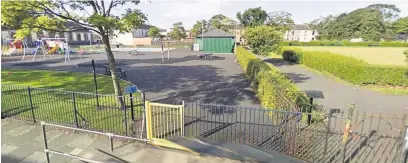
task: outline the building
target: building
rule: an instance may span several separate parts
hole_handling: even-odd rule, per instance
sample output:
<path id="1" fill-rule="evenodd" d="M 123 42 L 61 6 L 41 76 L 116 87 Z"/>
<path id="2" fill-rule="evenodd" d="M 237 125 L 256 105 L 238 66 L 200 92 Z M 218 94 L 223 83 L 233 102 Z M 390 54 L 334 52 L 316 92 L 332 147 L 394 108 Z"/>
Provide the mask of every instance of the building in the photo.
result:
<path id="1" fill-rule="evenodd" d="M 201 35 L 196 36 L 195 44 L 199 44 L 201 52 L 202 51 L 212 53 L 233 53 L 235 40 L 235 36 L 223 31 L 219 29 L 215 29 L 204 33 L 203 36 Z"/>
<path id="2" fill-rule="evenodd" d="M 295 24 L 297 25 L 292 25 L 290 28 L 290 30 L 286 31 L 284 35 L 284 40 L 287 41 L 294 41 L 305 42 L 309 42 L 315 40 L 316 40 L 317 36 L 318 36 L 318 32 L 315 30 L 310 29 L 308 25 L 304 24 Z"/>
<path id="3" fill-rule="evenodd" d="M 89 45 L 90 43 L 96 41 L 92 38 L 94 38 L 93 34 L 87 30 L 77 30 L 79 31 L 69 32 L 49 32 L 45 31 L 37 32 L 33 32 L 28 36 L 23 39 L 28 43 L 34 42 L 38 39 L 45 38 L 67 38 L 68 43 L 70 44 L 83 45 Z M 16 30 L 2 27 L 1 32 L 1 41 L 5 43 L 7 40 L 11 40 L 15 38 L 14 37 Z"/>

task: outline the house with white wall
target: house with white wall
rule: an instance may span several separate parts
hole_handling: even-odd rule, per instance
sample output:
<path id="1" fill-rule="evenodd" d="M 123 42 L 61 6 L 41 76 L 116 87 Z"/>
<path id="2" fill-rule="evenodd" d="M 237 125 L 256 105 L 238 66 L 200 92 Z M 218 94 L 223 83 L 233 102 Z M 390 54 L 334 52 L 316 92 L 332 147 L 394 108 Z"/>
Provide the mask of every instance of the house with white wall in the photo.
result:
<path id="1" fill-rule="evenodd" d="M 287 41 L 291 41 L 308 42 L 313 41 L 317 39 L 318 33 L 316 30 L 310 29 L 308 25 L 304 24 L 295 24 L 290 27 L 290 30 L 286 31 L 284 35 L 284 40 Z"/>

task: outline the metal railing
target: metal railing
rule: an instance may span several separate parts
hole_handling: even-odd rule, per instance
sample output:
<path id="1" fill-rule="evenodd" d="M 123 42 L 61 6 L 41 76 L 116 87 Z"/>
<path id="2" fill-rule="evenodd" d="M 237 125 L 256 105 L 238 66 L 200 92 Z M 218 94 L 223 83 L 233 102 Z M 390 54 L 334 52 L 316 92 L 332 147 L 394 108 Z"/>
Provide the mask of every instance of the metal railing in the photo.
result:
<path id="1" fill-rule="evenodd" d="M 349 109 L 346 115 L 344 112 L 328 114 L 324 112 L 317 112 L 309 113 L 292 111 L 274 110 L 260 108 L 236 106 L 209 104 L 204 104 L 193 102 L 185 104 L 185 136 L 218 141 L 249 145 L 267 151 L 278 151 L 311 162 L 396 162 L 401 160 L 402 150 L 402 146 L 404 142 L 404 134 L 401 132 L 405 130 L 406 114 L 399 116 L 388 116 L 363 113 Z M 312 121 L 310 125 L 307 123 L 309 115 Z"/>
<path id="2" fill-rule="evenodd" d="M 135 94 L 132 98 L 127 94 L 122 96 L 88 93 L 52 89 L 40 88 L 12 85 L 2 85 L 1 96 L 1 117 L 4 118 L 8 117 L 21 120 L 37 122 L 38 121 L 44 121 L 61 124 L 97 131 L 108 132 L 121 135 L 137 137 L 141 138 L 143 135 L 143 129 L 144 101 L 140 94 Z"/>
<path id="3" fill-rule="evenodd" d="M 152 108 L 147 116 L 153 120 L 154 125 L 147 126 L 152 131 L 166 128 L 165 132 L 151 134 L 152 138 L 165 139 L 169 136 L 190 137 L 249 145 L 269 152 L 276 151 L 311 162 L 400 162 L 406 155 L 404 144 L 405 131 L 407 127 L 407 118 L 406 114 L 399 116 L 392 116 L 362 112 L 351 107 L 345 112 L 326 112 L 322 110 L 316 110 L 310 113 L 301 109 L 297 112 L 292 108 L 297 106 L 282 107 L 277 110 L 254 107 L 208 104 L 193 102 L 184 103 L 182 122 L 176 127 L 170 128 L 180 115 L 179 110 L 168 108 Z M 117 97 L 113 95 L 107 95 L 57 90 L 53 89 L 35 88 L 11 85 L 2 85 L 1 96 L 2 118 L 8 117 L 36 122 L 41 121 L 60 124 L 98 132 L 105 132 L 140 139 L 146 139 L 144 101 L 139 94 L 133 97 L 125 96 Z M 124 105 L 120 105 L 118 99 L 123 100 Z M 308 123 L 308 117 L 311 117 L 311 124 Z M 98 97 L 99 105 L 95 102 Z"/>
<path id="4" fill-rule="evenodd" d="M 46 157 L 46 159 L 47 163 L 50 163 L 50 158 L 49 154 L 55 154 L 73 158 L 82 161 L 94 163 L 102 163 L 104 162 L 89 159 L 67 153 L 61 152 L 55 150 L 49 149 L 48 144 L 46 128 L 46 126 L 50 126 L 59 128 L 72 130 L 90 133 L 93 134 L 105 135 L 109 138 L 110 148 L 112 152 L 114 151 L 113 142 L 113 138 L 121 138 L 139 141 L 143 142 L 147 142 L 150 140 L 131 137 L 116 135 L 112 133 L 106 133 L 76 128 L 60 125 L 48 123 L 41 121 L 42 132 L 43 136 L 44 144 L 44 150 Z"/>

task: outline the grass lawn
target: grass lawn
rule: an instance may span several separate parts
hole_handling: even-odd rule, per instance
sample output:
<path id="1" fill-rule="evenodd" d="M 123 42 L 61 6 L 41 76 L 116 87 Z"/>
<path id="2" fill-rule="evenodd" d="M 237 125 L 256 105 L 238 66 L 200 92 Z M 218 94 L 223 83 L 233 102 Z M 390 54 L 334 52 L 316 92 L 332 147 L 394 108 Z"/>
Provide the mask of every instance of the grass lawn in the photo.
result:
<path id="1" fill-rule="evenodd" d="M 340 54 L 353 57 L 364 60 L 370 64 L 383 65 L 391 65 L 406 66 L 408 65 L 404 62 L 405 58 L 405 57 L 403 53 L 404 50 L 408 50 L 408 48 L 398 47 L 344 47 L 324 46 L 299 46 L 298 48 L 310 51 L 326 51 Z"/>
<path id="2" fill-rule="evenodd" d="M 365 86 L 360 86 L 360 87 L 367 89 L 385 93 L 387 94 L 396 95 L 408 95 L 408 89 L 406 88 L 394 87 L 390 87 L 371 85 L 367 85 Z M 347 82 L 329 73 L 325 72 L 321 72 L 310 68 L 306 66 L 302 65 L 304 68 L 314 72 L 315 73 L 323 75 L 328 77 L 331 79 L 344 84 L 350 85 L 350 86 L 354 84 L 352 84 Z M 271 58 L 282 59 L 282 55 L 277 55 L 274 53 L 270 53 L 269 57 Z"/>
<path id="3" fill-rule="evenodd" d="M 126 109 L 121 108 L 115 95 L 107 95 L 113 93 L 112 79 L 108 76 L 97 75 L 99 97 L 93 93 L 94 89 L 93 78 L 92 74 L 56 71 L 34 70 L 1 69 L 2 82 L 1 99 L 2 116 L 11 116 L 18 119 L 28 120 L 32 120 L 32 115 L 29 95 L 27 86 L 31 86 L 30 92 L 34 115 L 37 121 L 44 121 L 69 125 L 74 125 L 76 120 L 81 127 L 99 131 L 110 132 L 123 135 L 126 130 L 130 133 L 130 103 L 130 98 L 126 94 L 124 98 L 126 105 Z M 135 119 L 139 119 L 142 101 L 139 94 L 135 94 L 133 102 Z M 121 88 L 131 84 L 125 81 L 121 81 Z M 125 116 L 128 123 L 125 127 Z M 77 114 L 74 114 L 75 107 Z M 97 106 L 97 99 L 99 104 Z"/>

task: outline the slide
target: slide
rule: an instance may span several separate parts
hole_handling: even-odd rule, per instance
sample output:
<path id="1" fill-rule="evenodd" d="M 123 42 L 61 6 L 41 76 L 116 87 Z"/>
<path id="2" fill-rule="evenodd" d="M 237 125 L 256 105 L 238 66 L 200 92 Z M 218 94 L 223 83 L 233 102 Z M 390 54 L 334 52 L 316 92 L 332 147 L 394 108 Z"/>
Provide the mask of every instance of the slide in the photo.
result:
<path id="1" fill-rule="evenodd" d="M 17 49 L 14 47 L 12 48 L 11 48 L 4 54 L 6 55 L 10 55 Z"/>
<path id="2" fill-rule="evenodd" d="M 48 53 L 48 54 L 52 54 L 56 52 L 57 49 L 58 51 L 59 47 L 58 46 L 54 46 Z"/>

